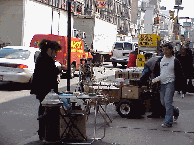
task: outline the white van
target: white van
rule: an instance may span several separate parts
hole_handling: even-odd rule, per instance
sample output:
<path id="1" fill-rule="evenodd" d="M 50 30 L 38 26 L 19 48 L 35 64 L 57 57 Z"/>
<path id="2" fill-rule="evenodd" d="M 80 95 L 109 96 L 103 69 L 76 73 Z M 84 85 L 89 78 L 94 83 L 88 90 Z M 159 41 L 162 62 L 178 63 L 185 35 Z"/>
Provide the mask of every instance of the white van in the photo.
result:
<path id="1" fill-rule="evenodd" d="M 133 51 L 135 50 L 135 44 L 133 42 L 119 41 L 117 42 L 115 42 L 113 46 L 113 48 L 111 52 L 111 57 L 110 59 L 113 65 L 113 67 L 116 67 L 118 62 L 120 64 L 123 65 L 121 66 L 127 65 L 129 57 L 129 54 Z"/>

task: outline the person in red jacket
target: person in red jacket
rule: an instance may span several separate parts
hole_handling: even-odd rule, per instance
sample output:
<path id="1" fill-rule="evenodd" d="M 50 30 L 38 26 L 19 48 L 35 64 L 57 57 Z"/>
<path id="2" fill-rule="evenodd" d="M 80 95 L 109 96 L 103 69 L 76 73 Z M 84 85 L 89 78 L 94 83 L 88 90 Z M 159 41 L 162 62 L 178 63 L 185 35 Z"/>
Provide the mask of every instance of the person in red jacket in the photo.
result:
<path id="1" fill-rule="evenodd" d="M 138 53 L 138 48 L 136 48 L 135 51 L 134 51 L 129 54 L 129 58 L 127 66 L 127 68 L 132 67 L 136 67 L 136 61 Z"/>

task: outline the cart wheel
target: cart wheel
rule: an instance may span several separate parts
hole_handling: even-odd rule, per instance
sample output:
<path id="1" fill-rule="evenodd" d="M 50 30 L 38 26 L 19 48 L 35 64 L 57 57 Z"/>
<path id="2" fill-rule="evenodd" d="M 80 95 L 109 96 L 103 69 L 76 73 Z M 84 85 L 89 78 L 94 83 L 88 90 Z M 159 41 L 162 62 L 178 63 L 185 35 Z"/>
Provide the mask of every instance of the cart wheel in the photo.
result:
<path id="1" fill-rule="evenodd" d="M 124 118 L 129 117 L 131 115 L 132 109 L 132 103 L 131 102 L 127 100 L 127 101 L 120 102 L 117 107 L 117 111 L 120 116 Z"/>

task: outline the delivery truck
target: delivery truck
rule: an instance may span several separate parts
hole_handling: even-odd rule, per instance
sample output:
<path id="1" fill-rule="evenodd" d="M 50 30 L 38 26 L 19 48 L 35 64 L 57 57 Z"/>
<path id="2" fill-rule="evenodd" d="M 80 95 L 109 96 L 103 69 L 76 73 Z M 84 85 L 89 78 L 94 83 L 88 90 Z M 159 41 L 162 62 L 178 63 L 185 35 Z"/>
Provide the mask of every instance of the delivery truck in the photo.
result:
<path id="1" fill-rule="evenodd" d="M 90 61 L 91 60 L 92 62 L 92 56 L 85 44 L 84 40 L 82 39 L 71 37 L 71 55 L 70 59 L 71 69 L 71 78 L 73 78 L 76 70 L 79 70 L 80 61 L 81 59 L 85 59 Z M 68 43 L 67 38 L 66 36 L 62 36 L 50 34 L 38 34 L 34 35 L 31 41 L 30 46 L 31 47 L 39 48 L 39 43 L 44 39 L 58 42 L 61 46 L 62 48 L 60 52 L 57 52 L 56 61 L 57 61 L 62 65 L 68 66 L 67 65 L 67 45 Z M 63 72 L 67 72 L 67 67 L 64 68 Z"/>

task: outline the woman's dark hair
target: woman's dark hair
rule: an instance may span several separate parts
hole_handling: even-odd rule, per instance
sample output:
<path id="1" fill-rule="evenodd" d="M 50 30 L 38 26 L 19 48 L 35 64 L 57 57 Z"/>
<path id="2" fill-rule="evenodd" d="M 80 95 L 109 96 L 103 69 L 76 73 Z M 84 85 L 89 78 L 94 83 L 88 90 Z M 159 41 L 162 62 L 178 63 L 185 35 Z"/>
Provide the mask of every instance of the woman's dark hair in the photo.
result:
<path id="1" fill-rule="evenodd" d="M 39 47 L 41 50 L 41 51 L 46 52 L 50 47 L 52 50 L 56 50 L 57 51 L 62 49 L 62 48 L 56 41 L 52 41 L 44 39 L 40 42 Z"/>

